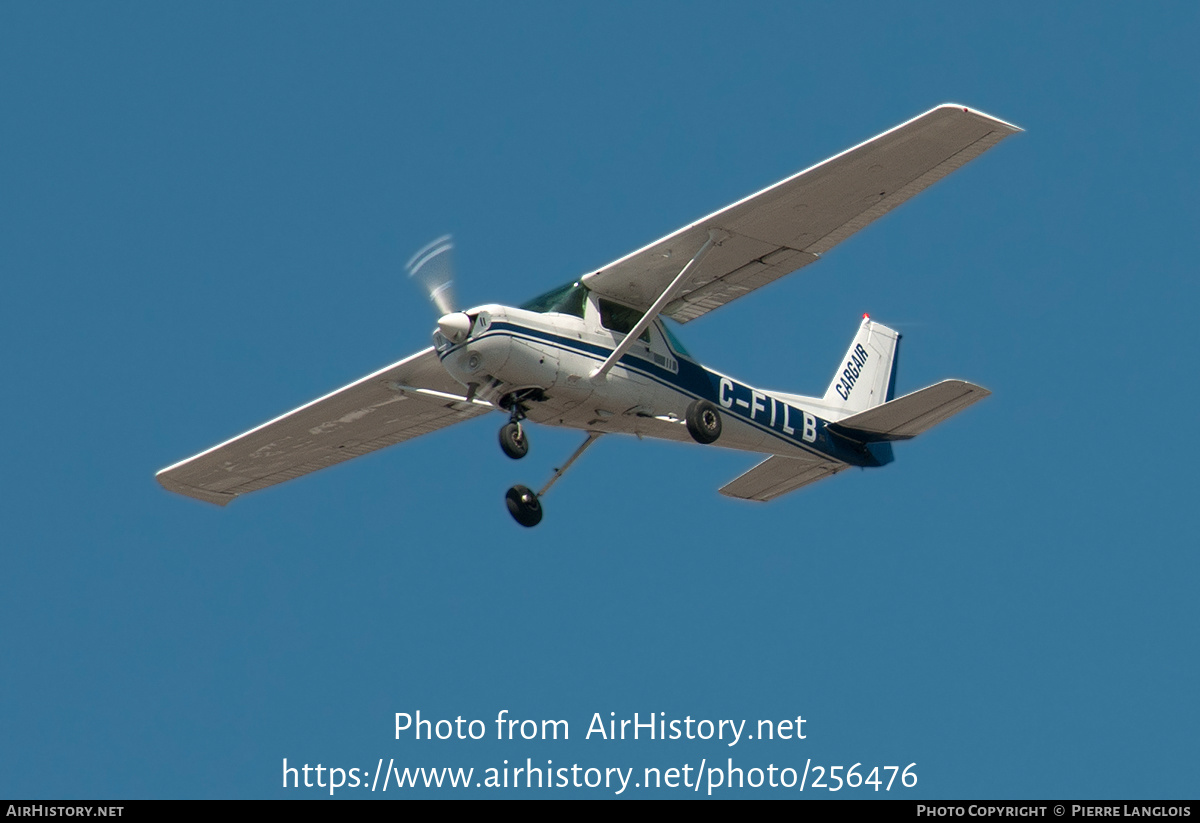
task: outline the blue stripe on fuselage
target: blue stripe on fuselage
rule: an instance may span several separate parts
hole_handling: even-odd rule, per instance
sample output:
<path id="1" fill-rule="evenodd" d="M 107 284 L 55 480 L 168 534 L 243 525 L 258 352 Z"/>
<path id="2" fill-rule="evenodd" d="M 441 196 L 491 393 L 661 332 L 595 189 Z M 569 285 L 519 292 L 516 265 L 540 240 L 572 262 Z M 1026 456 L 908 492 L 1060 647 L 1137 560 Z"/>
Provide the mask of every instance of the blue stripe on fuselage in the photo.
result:
<path id="1" fill-rule="evenodd" d="M 810 443 L 802 439 L 805 412 L 771 395 L 714 372 L 672 350 L 678 362 L 678 374 L 630 354 L 623 355 L 618 363 L 624 368 L 642 375 L 680 393 L 712 402 L 725 414 L 733 416 L 802 450 L 818 453 L 855 466 L 879 465 L 869 453 L 861 454 L 845 446 L 826 431 L 827 421 L 809 412 L 815 419 L 816 440 Z M 468 344 L 495 334 L 523 337 L 604 362 L 614 349 L 507 321 L 492 323 L 485 333 L 437 354 L 441 360 Z M 722 403 L 721 380 L 729 381 L 724 397 L 732 403 L 728 407 Z M 762 400 L 755 404 L 755 392 Z"/>

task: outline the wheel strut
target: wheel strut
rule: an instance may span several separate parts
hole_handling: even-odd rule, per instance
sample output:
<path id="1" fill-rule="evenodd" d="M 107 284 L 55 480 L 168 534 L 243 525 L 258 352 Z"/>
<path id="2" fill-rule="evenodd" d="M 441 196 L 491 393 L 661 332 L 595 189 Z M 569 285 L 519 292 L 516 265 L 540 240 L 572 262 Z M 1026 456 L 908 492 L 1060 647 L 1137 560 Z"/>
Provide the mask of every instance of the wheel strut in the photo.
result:
<path id="1" fill-rule="evenodd" d="M 540 500 L 582 454 L 590 446 L 604 433 L 601 432 L 589 432 L 587 438 L 574 452 L 561 468 L 556 469 L 554 475 L 541 490 L 535 493 L 523 485 L 515 485 L 506 492 L 506 504 L 510 513 L 519 524 L 526 527 L 536 526 L 542 519 L 542 510 Z"/>

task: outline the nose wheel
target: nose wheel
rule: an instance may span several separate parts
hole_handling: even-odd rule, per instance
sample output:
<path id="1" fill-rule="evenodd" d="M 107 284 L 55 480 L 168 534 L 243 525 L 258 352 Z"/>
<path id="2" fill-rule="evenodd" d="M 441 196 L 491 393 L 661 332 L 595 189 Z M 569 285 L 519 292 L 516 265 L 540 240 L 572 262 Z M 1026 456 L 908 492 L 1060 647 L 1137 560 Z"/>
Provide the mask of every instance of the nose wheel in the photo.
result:
<path id="1" fill-rule="evenodd" d="M 529 442 L 519 420 L 513 420 L 503 426 L 499 432 L 499 440 L 502 451 L 510 458 L 515 460 L 520 459 L 527 455 L 529 450 Z"/>
<path id="2" fill-rule="evenodd" d="M 522 485 L 515 485 L 506 492 L 506 506 L 516 522 L 525 527 L 532 527 L 541 522 L 543 512 L 540 500 L 584 451 L 601 436 L 601 432 L 589 432 L 587 439 L 555 473 L 548 483 L 537 493 Z M 505 431 L 519 424 L 515 421 L 506 425 L 501 431 L 501 445 L 510 457 L 514 457 L 505 445 Z M 521 452 L 521 457 L 528 451 L 528 442 L 522 438 L 525 450 Z"/>

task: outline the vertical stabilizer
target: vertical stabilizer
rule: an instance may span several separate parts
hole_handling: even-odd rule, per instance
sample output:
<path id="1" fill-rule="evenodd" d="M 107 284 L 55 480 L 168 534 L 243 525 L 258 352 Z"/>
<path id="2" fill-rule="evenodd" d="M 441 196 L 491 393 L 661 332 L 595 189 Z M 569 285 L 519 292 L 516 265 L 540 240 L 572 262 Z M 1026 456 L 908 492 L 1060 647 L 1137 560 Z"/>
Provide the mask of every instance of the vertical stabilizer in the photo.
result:
<path id="1" fill-rule="evenodd" d="M 896 331 L 873 321 L 866 314 L 858 331 L 823 398 L 825 403 L 835 407 L 839 407 L 852 414 L 877 406 L 893 398 L 898 349 L 900 336 Z"/>

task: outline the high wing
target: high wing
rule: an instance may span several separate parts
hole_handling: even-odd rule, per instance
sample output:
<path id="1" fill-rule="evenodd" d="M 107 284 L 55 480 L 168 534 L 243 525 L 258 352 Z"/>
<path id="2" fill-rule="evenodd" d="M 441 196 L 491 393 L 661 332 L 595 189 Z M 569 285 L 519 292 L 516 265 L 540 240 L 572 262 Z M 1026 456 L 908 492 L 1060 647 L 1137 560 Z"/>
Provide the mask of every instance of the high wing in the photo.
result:
<path id="1" fill-rule="evenodd" d="M 695 274 L 661 313 L 685 323 L 814 261 L 843 240 L 1020 129 L 996 118 L 955 104 L 944 104 L 880 135 L 691 224 L 582 278 L 591 290 L 646 311 L 714 232 L 719 240 L 704 256 Z"/>
<path id="2" fill-rule="evenodd" d="M 159 471 L 156 479 L 168 490 L 223 506 L 239 495 L 271 486 L 484 413 L 493 408 L 488 404 L 462 396 L 462 387 L 447 374 L 430 348 L 385 368 L 202 453 Z"/>

